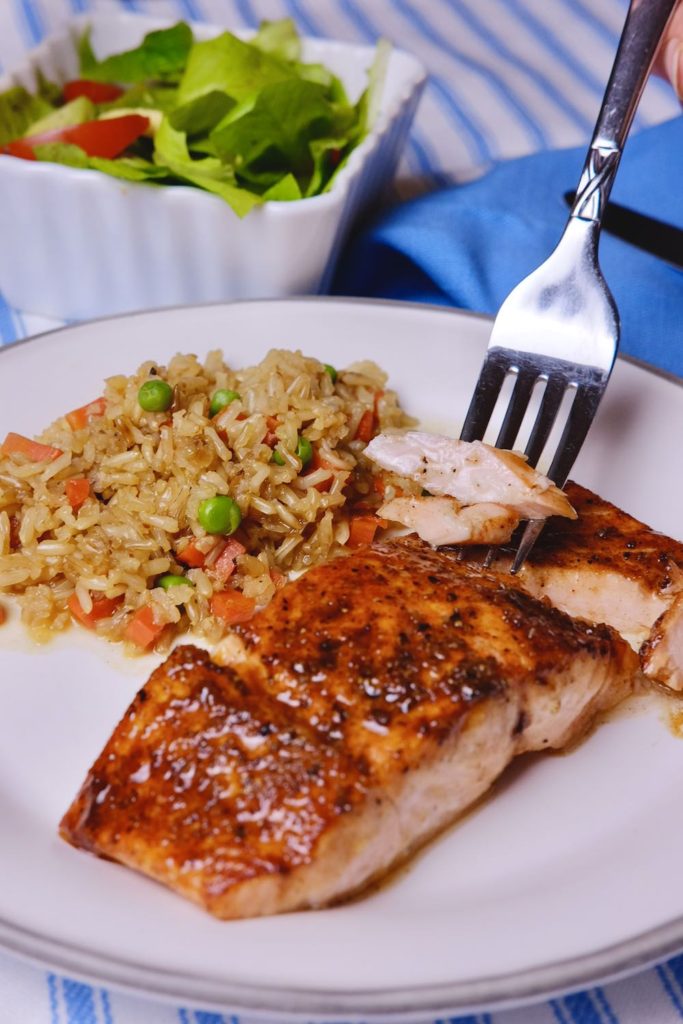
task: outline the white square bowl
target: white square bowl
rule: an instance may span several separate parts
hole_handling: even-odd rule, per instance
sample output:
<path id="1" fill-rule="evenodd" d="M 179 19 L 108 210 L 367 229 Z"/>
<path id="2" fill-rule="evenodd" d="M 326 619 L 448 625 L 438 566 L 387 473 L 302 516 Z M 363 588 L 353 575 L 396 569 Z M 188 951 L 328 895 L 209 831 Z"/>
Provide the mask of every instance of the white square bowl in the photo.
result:
<path id="1" fill-rule="evenodd" d="M 390 57 L 378 116 L 372 131 L 352 153 L 327 194 L 296 201 L 264 203 L 240 220 L 222 199 L 189 186 L 155 186 L 124 182 L 101 173 L 0 155 L 0 289 L 10 304 L 19 309 L 66 320 L 95 317 L 142 308 L 246 298 L 278 297 L 325 292 L 342 245 L 355 218 L 374 201 L 392 180 L 426 77 L 422 65 L 410 54 L 394 50 Z M 90 24 L 95 52 L 102 56 L 138 45 L 144 33 L 170 23 L 132 15 L 94 16 L 75 18 L 28 55 L 25 64 L 0 81 L 0 92 L 18 83 L 33 90 L 37 70 L 58 84 L 77 76 L 76 38 Z M 365 86 L 374 49 L 339 42 L 305 38 L 302 59 L 326 64 L 339 76 L 354 101 Z M 225 27 L 193 24 L 194 37 L 204 39 L 225 31 Z"/>

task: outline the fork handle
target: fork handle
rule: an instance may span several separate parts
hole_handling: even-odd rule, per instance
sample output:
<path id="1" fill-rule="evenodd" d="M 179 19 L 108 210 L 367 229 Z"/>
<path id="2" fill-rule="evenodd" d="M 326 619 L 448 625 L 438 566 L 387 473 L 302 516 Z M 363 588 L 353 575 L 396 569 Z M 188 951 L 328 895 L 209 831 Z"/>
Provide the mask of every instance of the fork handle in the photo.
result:
<path id="1" fill-rule="evenodd" d="M 570 216 L 593 222 L 600 225 L 630 127 L 655 57 L 658 46 L 678 0 L 632 0 L 629 9 L 584 166 Z"/>

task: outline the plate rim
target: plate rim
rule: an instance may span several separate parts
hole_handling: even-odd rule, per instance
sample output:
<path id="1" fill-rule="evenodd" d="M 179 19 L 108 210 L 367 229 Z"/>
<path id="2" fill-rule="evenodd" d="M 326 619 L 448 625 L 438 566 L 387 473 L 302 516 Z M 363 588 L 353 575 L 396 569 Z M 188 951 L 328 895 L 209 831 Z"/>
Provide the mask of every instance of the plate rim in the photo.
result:
<path id="1" fill-rule="evenodd" d="M 683 950 L 683 915 L 633 937 L 590 953 L 515 972 L 496 974 L 474 980 L 386 989 L 358 989 L 354 991 L 263 985 L 226 980 L 141 965 L 117 956 L 105 956 L 80 945 L 53 939 L 0 917 L 0 948 L 19 959 L 136 996 L 176 1004 L 191 1001 L 209 1008 L 286 1021 L 319 1020 L 366 1020 L 377 1017 L 397 1022 L 447 1016 L 457 1013 L 510 1008 L 547 999 L 558 994 L 625 977 Z M 0 355 L 47 337 L 109 321 L 209 308 L 226 309 L 238 306 L 333 304 L 450 315 L 457 319 L 494 322 L 491 315 L 438 304 L 340 296 L 301 296 L 284 298 L 251 299 L 175 305 L 133 311 L 62 325 L 1 346 Z M 683 378 L 626 355 L 617 357 L 646 373 L 683 388 Z"/>
<path id="2" fill-rule="evenodd" d="M 100 955 L 76 944 L 48 939 L 38 933 L 0 919 L 0 949 L 20 959 L 96 985 L 104 985 L 135 997 L 177 1005 L 189 1002 L 207 1009 L 283 1022 L 339 1022 L 365 1022 L 376 1018 L 397 1024 L 447 1017 L 457 1014 L 516 1008 L 624 978 L 652 966 L 683 949 L 683 915 L 673 921 L 587 955 L 574 957 L 536 968 L 490 976 L 471 981 L 378 990 L 360 988 L 353 991 L 247 984 L 208 978 L 195 974 L 140 966 L 121 957 Z"/>
<path id="3" fill-rule="evenodd" d="M 370 297 L 358 297 L 326 294 L 279 297 L 272 297 L 220 300 L 189 304 L 175 304 L 129 311 L 89 318 L 47 329 L 0 345 L 0 356 L 6 352 L 52 335 L 110 321 L 197 309 L 228 308 L 235 306 L 281 304 L 289 305 L 314 303 L 327 304 L 336 303 L 355 306 L 382 307 L 449 314 L 455 317 L 494 323 L 495 315 L 444 304 Z M 647 373 L 683 388 L 683 377 L 658 367 L 634 356 L 618 351 L 617 361 L 625 362 Z"/>

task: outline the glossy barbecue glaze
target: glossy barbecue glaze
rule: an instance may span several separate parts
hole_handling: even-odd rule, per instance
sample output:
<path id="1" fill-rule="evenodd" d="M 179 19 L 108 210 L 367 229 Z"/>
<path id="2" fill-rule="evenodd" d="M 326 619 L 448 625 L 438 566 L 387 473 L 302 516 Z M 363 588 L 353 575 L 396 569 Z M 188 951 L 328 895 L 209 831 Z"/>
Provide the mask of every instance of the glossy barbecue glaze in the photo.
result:
<path id="1" fill-rule="evenodd" d="M 118 726 L 62 823 L 62 834 L 72 843 L 138 868 L 192 898 L 220 917 L 249 916 L 324 904 L 360 888 L 392 866 L 481 795 L 517 752 L 561 745 L 573 739 L 599 711 L 628 693 L 637 658 L 609 628 L 580 624 L 493 575 L 458 563 L 419 542 L 407 540 L 357 550 L 349 557 L 315 569 L 283 589 L 262 613 L 238 628 L 225 649 L 233 667 L 219 667 L 194 647 L 180 647 L 152 676 Z"/>

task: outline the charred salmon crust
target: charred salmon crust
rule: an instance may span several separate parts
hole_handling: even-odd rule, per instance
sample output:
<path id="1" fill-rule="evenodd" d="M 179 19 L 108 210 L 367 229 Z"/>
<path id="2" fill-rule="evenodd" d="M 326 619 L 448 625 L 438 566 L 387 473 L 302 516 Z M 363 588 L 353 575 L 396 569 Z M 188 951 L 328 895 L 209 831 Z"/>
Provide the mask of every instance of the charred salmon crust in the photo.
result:
<path id="1" fill-rule="evenodd" d="M 578 513 L 577 520 L 554 519 L 547 526 L 518 577 L 519 583 L 535 596 L 545 596 L 555 605 L 572 615 L 609 624 L 624 636 L 641 654 L 642 667 L 646 675 L 675 689 L 683 688 L 683 544 L 657 532 L 589 490 L 573 482 L 568 482 L 565 493 Z"/>
<path id="2" fill-rule="evenodd" d="M 450 822 L 485 791 L 516 753 L 566 745 L 589 725 L 594 715 L 628 693 L 638 658 L 610 628 L 578 622 L 494 575 L 463 564 L 415 540 L 359 548 L 349 557 L 316 568 L 281 590 L 263 613 L 235 629 L 230 648 L 231 665 L 222 668 L 195 647 L 179 647 L 152 675 L 116 728 L 62 822 L 61 833 L 70 843 L 144 871 L 223 918 L 251 916 L 325 905 L 365 886 Z"/>

